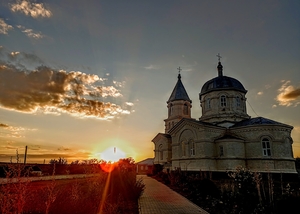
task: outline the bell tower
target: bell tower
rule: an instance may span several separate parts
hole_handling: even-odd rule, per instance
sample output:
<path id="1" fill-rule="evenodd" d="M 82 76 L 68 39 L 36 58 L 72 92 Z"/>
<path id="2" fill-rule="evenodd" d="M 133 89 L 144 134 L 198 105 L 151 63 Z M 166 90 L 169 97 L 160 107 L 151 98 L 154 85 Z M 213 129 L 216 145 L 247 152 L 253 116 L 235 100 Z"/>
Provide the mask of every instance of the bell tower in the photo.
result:
<path id="1" fill-rule="evenodd" d="M 179 66 L 178 71 L 179 69 L 178 79 L 176 84 L 168 101 L 167 102 L 168 114 L 168 118 L 164 120 L 165 122 L 165 133 L 168 133 L 169 130 L 174 127 L 174 125 L 178 122 L 183 118 L 191 118 L 191 114 L 192 102 L 189 97 L 182 83 L 181 79 L 181 75 L 180 73 L 181 69 Z"/>

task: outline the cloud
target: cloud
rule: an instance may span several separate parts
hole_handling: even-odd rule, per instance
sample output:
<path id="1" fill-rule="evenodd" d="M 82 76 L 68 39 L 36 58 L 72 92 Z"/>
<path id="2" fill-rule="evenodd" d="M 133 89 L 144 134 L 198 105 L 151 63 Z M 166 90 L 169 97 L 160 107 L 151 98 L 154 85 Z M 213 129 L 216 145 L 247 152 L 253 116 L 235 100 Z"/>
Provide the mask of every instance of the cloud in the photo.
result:
<path id="1" fill-rule="evenodd" d="M 256 94 L 258 95 L 262 95 L 264 93 L 261 91 Z"/>
<path id="2" fill-rule="evenodd" d="M 149 66 L 144 67 L 145 69 L 150 70 L 157 70 L 158 68 L 157 67 L 153 65 L 149 65 Z"/>
<path id="3" fill-rule="evenodd" d="M 28 53 L 15 51 L 16 52 L 12 52 L 8 54 L 7 53 L 7 57 L 11 62 L 16 63 L 23 68 L 25 68 L 26 67 L 22 66 L 22 63 L 31 64 L 44 64 L 43 60 L 36 56 L 36 55 Z"/>
<path id="4" fill-rule="evenodd" d="M 93 91 L 90 91 L 89 94 L 90 96 L 97 97 L 97 96 L 100 97 L 122 97 L 122 95 L 118 89 L 117 89 L 113 86 L 98 86 L 96 87 L 92 87 L 93 89 Z"/>
<path id="5" fill-rule="evenodd" d="M 10 25 L 7 24 L 7 22 L 6 24 L 4 20 L 0 18 L 0 34 L 8 34 L 8 31 L 12 29 L 14 28 Z"/>
<path id="6" fill-rule="evenodd" d="M 23 137 L 22 133 L 26 131 L 34 131 L 38 129 L 31 129 L 22 127 L 18 127 L 12 126 L 6 124 L 0 123 L 0 128 L 4 129 L 6 131 L 1 130 L 0 132 L 0 136 L 4 137 L 17 138 L 21 138 Z"/>
<path id="7" fill-rule="evenodd" d="M 126 83 L 123 82 L 113 81 L 114 85 L 118 87 L 124 87 L 122 86 Z"/>
<path id="8" fill-rule="evenodd" d="M 7 128 L 10 127 L 6 124 L 1 123 L 0 126 L 2 128 Z"/>
<path id="9" fill-rule="evenodd" d="M 22 32 L 26 34 L 29 38 L 40 39 L 44 37 L 44 35 L 40 32 L 36 32 L 32 30 L 34 29 L 27 29 L 23 26 L 19 25 L 17 27 L 22 30 Z"/>
<path id="10" fill-rule="evenodd" d="M 60 147 L 56 150 L 61 151 L 70 151 L 72 149 L 64 147 L 62 147 L 64 146 Z"/>
<path id="11" fill-rule="evenodd" d="M 21 12 L 28 16 L 35 18 L 41 17 L 46 18 L 44 17 L 48 18 L 52 16 L 52 14 L 50 10 L 48 10 L 45 8 L 43 3 L 35 3 L 31 2 L 28 0 L 16 0 L 18 1 L 14 4 L 10 4 L 11 8 L 10 9 L 14 12 L 20 11 Z"/>
<path id="12" fill-rule="evenodd" d="M 279 105 L 288 106 L 292 106 L 290 105 L 296 106 L 299 104 L 300 104 L 299 100 L 298 102 L 300 95 L 300 88 L 296 88 L 295 86 L 291 85 L 291 81 L 288 80 L 288 81 L 283 80 L 282 83 L 283 83 L 281 87 L 278 90 L 279 94 L 277 95 L 276 99 L 279 103 Z"/>
<path id="13" fill-rule="evenodd" d="M 271 85 L 267 84 L 268 85 L 265 85 L 266 90 L 267 89 L 271 88 Z"/>
<path id="14" fill-rule="evenodd" d="M 131 102 L 126 102 L 125 104 L 129 106 L 133 106 L 134 104 Z"/>
<path id="15" fill-rule="evenodd" d="M 88 74 L 78 71 L 73 71 L 69 72 L 62 70 L 55 70 L 49 67 L 41 66 L 34 70 L 27 70 L 23 68 L 19 68 L 11 64 L 0 62 L 0 108 L 26 113 L 34 114 L 39 112 L 51 114 L 56 114 L 67 113 L 73 116 L 84 118 L 89 117 L 106 120 L 111 119 L 123 114 L 131 114 L 128 110 L 124 109 L 116 103 L 111 103 L 109 98 L 116 102 L 116 98 L 123 97 L 118 89 L 113 86 L 104 86 L 104 80 L 93 74 Z M 20 53 L 14 55 L 19 55 Z"/>

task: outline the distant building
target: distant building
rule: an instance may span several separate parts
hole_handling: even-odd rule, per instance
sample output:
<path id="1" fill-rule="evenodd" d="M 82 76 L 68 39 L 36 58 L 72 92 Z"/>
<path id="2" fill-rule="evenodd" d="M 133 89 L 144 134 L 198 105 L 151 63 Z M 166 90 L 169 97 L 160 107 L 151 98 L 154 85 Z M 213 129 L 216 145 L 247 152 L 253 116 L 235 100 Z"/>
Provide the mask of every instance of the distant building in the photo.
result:
<path id="1" fill-rule="evenodd" d="M 167 103 L 168 113 L 165 122 L 165 129 L 164 133 L 158 133 L 152 141 L 155 145 L 154 156 L 154 164 L 160 164 L 172 170 L 179 168 L 182 170 L 193 171 L 224 172 L 235 169 L 238 166 L 242 166 L 253 171 L 279 173 L 296 173 L 295 164 L 295 160 L 293 156 L 292 147 L 293 141 L 291 137 L 292 126 L 261 117 L 252 118 L 247 114 L 246 105 L 246 96 L 247 91 L 239 81 L 233 78 L 223 75 L 223 67 L 220 60 L 217 67 L 218 72 L 218 76 L 206 82 L 199 93 L 200 105 L 202 109 L 202 115 L 199 120 L 191 118 L 191 113 L 192 103 L 185 89 L 181 80 L 180 70 L 179 69 L 178 80 Z"/>
<path id="2" fill-rule="evenodd" d="M 154 158 L 148 158 L 144 160 L 136 163 L 136 170 L 137 174 L 151 174 L 153 169 L 153 164 Z"/>

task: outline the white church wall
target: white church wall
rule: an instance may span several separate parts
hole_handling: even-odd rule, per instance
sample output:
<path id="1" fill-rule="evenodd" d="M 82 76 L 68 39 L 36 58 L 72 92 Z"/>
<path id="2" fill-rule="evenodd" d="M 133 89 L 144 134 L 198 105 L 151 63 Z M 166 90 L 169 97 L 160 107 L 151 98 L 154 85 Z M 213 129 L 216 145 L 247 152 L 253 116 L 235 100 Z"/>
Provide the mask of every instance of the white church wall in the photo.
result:
<path id="1" fill-rule="evenodd" d="M 239 159 L 233 158 L 227 159 L 229 158 L 221 158 L 217 159 L 217 170 L 220 171 L 226 172 L 227 171 L 234 170 L 239 166 L 245 167 L 246 165 L 246 163 L 244 159 Z"/>

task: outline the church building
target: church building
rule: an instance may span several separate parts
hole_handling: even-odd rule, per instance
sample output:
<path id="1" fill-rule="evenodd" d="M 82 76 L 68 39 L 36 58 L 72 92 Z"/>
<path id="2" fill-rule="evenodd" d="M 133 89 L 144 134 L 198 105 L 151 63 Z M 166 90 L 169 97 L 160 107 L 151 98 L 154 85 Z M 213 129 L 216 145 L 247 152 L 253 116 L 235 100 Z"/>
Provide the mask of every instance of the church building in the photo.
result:
<path id="1" fill-rule="evenodd" d="M 165 128 L 164 133 L 158 133 L 152 141 L 155 147 L 154 152 L 154 164 L 159 164 L 163 165 L 165 169 L 173 170 L 178 169 L 189 171 L 224 172 L 236 169 L 237 166 L 242 166 L 252 171 L 272 173 L 297 173 L 295 167 L 295 160 L 293 156 L 292 145 L 293 141 L 291 137 L 292 126 L 262 117 L 251 118 L 247 113 L 246 104 L 246 95 L 247 91 L 241 83 L 236 79 L 223 75 L 223 68 L 219 58 L 218 67 L 217 65 L 218 76 L 208 81 L 203 85 L 199 95 L 200 105 L 202 109 L 202 116 L 198 119 L 192 119 L 191 114 L 192 103 L 181 80 L 180 67 L 177 82 L 167 102 L 167 116 L 165 120 Z"/>

